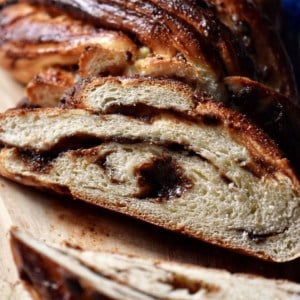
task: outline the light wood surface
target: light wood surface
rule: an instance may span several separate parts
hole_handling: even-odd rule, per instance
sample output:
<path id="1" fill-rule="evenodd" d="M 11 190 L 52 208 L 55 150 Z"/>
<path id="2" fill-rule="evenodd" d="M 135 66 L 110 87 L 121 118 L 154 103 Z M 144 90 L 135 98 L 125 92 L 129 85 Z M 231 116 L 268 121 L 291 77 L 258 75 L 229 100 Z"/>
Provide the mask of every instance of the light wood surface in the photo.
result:
<path id="1" fill-rule="evenodd" d="M 18 278 L 11 255 L 9 244 L 9 229 L 13 226 L 17 226 L 31 233 L 35 236 L 47 242 L 66 243 L 74 244 L 88 250 L 109 250 L 149 257 L 162 258 L 200 265 L 226 269 L 233 272 L 244 272 L 263 275 L 270 278 L 284 278 L 300 282 L 300 259 L 289 263 L 277 264 L 266 262 L 208 245 L 204 243 L 162 230 L 151 225 L 146 224 L 112 212 L 90 206 L 64 197 L 52 196 L 13 183 L 0 178 L 0 279 L 14 284 Z M 3 111 L 14 106 L 23 95 L 23 88 L 13 81 L 9 75 L 0 69 L 0 109 Z"/>

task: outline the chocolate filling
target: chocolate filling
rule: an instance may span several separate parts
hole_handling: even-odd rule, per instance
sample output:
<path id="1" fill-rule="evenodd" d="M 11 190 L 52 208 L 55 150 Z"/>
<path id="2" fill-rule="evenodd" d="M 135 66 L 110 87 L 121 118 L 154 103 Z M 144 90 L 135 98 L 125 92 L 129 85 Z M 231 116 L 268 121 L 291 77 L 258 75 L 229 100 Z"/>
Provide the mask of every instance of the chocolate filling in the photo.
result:
<path id="1" fill-rule="evenodd" d="M 72 295 L 77 298 L 78 296 L 78 299 L 83 296 L 84 292 L 84 290 L 78 279 L 74 277 L 68 276 L 66 276 L 64 280 L 68 290 L 69 290 Z"/>
<path id="2" fill-rule="evenodd" d="M 101 294 L 83 280 L 73 274 L 64 267 L 59 265 L 47 257 L 21 242 L 17 240 L 13 240 L 13 250 L 18 259 L 17 259 L 20 277 L 36 291 L 37 291 L 41 299 L 49 300 L 56 299 L 90 299 L 113 300 L 109 297 Z M 90 271 L 94 272 L 91 268 Z"/>
<path id="3" fill-rule="evenodd" d="M 105 110 L 105 114 L 119 114 L 137 119 L 143 122 L 151 124 L 156 118 L 162 115 L 169 118 L 176 119 L 181 122 L 185 122 L 202 123 L 208 126 L 222 126 L 222 120 L 218 116 L 211 114 L 206 114 L 200 118 L 199 116 L 195 117 L 185 111 L 186 112 L 179 111 L 174 108 L 158 108 L 142 103 L 136 103 L 128 105 L 120 104 L 114 104 L 110 106 Z M 191 110 L 192 111 L 198 103 L 195 103 Z"/>
<path id="4" fill-rule="evenodd" d="M 206 293 L 215 293 L 219 291 L 220 289 L 218 286 L 211 284 L 201 280 L 195 280 L 190 278 L 186 278 L 185 276 L 178 274 L 173 273 L 171 277 L 161 282 L 172 286 L 174 290 L 182 289 L 186 289 L 190 295 L 194 295 L 195 294 L 201 290 L 205 290 Z"/>
<path id="5" fill-rule="evenodd" d="M 167 200 L 176 197 L 181 197 L 184 192 L 192 187 L 192 183 L 185 175 L 182 169 L 173 158 L 166 156 L 158 158 L 154 158 L 151 162 L 148 162 L 139 167 L 135 171 L 135 175 L 138 179 L 138 184 L 140 187 L 140 194 L 135 196 L 141 199 L 148 198 L 157 198 Z"/>
<path id="6" fill-rule="evenodd" d="M 52 162 L 61 154 L 70 150 L 87 149 L 102 144 L 102 139 L 91 136 L 86 134 L 82 134 L 78 133 L 78 134 L 61 138 L 49 151 L 38 151 L 31 149 L 27 148 L 23 149 L 17 149 L 18 155 L 22 159 L 24 163 L 28 165 L 31 171 L 35 172 L 46 173 L 51 167 Z"/>
<path id="7" fill-rule="evenodd" d="M 60 281 L 58 278 L 58 271 L 54 269 L 58 266 L 53 267 L 53 263 L 48 263 L 46 258 L 39 254 L 35 252 L 29 247 L 18 241 L 14 241 L 13 248 L 15 255 L 19 257 L 17 260 L 19 262 L 18 269 L 19 267 L 20 278 L 34 288 L 38 293 L 41 299 L 63 299 L 63 292 L 59 285 Z"/>
<path id="8" fill-rule="evenodd" d="M 54 153 L 48 152 L 43 153 L 31 151 L 26 149 L 27 150 L 18 150 L 18 154 L 19 156 L 26 165 L 28 165 L 29 169 L 33 172 L 45 173 L 46 172 L 51 168 L 51 162 L 57 157 Z"/>
<path id="9" fill-rule="evenodd" d="M 223 122 L 222 121 L 219 116 L 213 115 L 214 114 L 208 115 L 208 114 L 203 116 L 202 121 L 205 125 L 210 126 L 221 126 Z"/>
<path id="10" fill-rule="evenodd" d="M 241 228 L 235 230 L 238 232 L 241 233 L 246 233 L 249 240 L 250 240 L 258 244 L 261 243 L 265 242 L 268 238 L 284 233 L 288 228 L 289 227 L 286 227 L 281 230 L 271 232 L 257 233 L 256 233 L 253 231 Z"/>
<path id="11" fill-rule="evenodd" d="M 176 108 L 158 108 L 142 103 L 135 103 L 134 105 L 114 104 L 110 106 L 105 110 L 105 114 L 118 114 L 134 118 L 143 122 L 152 124 L 151 123 L 158 117 L 162 116 L 177 120 L 182 123 L 186 123 L 190 122 L 198 124 L 203 124 L 207 126 L 222 126 L 223 122 L 221 118 L 215 114 L 211 114 L 207 113 L 202 116 L 194 116 L 185 111 L 184 112 L 176 110 Z M 191 113 L 197 104 L 198 103 L 194 103 L 194 107 L 190 109 Z M 72 109 L 72 103 L 70 107 Z M 68 107 L 68 105 L 65 106 Z"/>
<path id="12" fill-rule="evenodd" d="M 122 144 L 148 143 L 150 142 L 142 138 L 128 138 L 116 136 L 108 138 L 106 137 L 101 138 L 86 134 L 79 133 L 74 135 L 63 137 L 47 151 L 39 151 L 29 148 L 25 148 L 17 149 L 18 154 L 24 162 L 29 165 L 31 170 L 37 172 L 47 172 L 51 165 L 52 161 L 56 159 L 59 155 L 72 150 L 79 150 L 73 152 L 73 155 L 83 156 L 85 154 L 80 150 L 89 149 L 98 146 L 106 142 L 114 142 Z M 166 141 L 161 142 L 159 141 L 151 142 L 152 143 L 164 147 L 174 152 L 180 152 L 184 151 L 187 156 L 196 156 L 202 160 L 207 161 L 206 159 L 193 151 L 187 150 L 188 146 L 172 142 Z M 106 156 L 109 154 L 105 154 L 97 160 L 97 164 L 105 169 Z M 0 143 L 0 149 L 6 147 Z"/>
<path id="13" fill-rule="evenodd" d="M 236 185 L 231 178 L 230 178 L 224 173 L 220 171 L 219 170 L 220 178 L 225 182 L 223 183 L 230 185 L 228 184 L 233 184 L 235 187 Z"/>
<path id="14" fill-rule="evenodd" d="M 99 157 L 95 147 L 107 142 L 115 142 L 123 144 L 149 143 L 149 141 L 141 139 L 134 139 L 119 137 L 114 137 L 110 139 L 90 137 L 90 136 L 81 134 L 63 138 L 48 151 L 40 152 L 30 149 L 17 149 L 17 154 L 32 172 L 42 173 L 46 173 L 50 171 L 53 163 L 57 157 L 68 151 L 72 151 L 73 156 L 83 157 L 87 155 L 97 156 L 97 160 L 94 162 L 106 172 L 106 164 L 107 156 L 111 154 L 110 150 Z M 142 192 L 136 197 L 143 198 L 155 198 L 168 199 L 176 197 L 181 197 L 184 192 L 192 186 L 191 181 L 184 176 L 184 172 L 180 166 L 170 157 L 166 156 L 154 160 L 141 166 L 135 170 L 135 174 L 138 178 L 138 182 Z M 151 142 L 151 144 L 156 144 L 172 152 L 176 152 L 187 157 L 194 157 L 213 166 L 220 177 L 225 184 L 233 184 L 236 186 L 235 182 L 224 173 L 218 166 L 214 165 L 212 161 L 208 160 L 192 150 L 187 150 L 188 146 L 172 142 L 164 141 L 163 143 L 155 142 Z M 122 182 L 112 181 L 115 183 L 120 183 Z"/>

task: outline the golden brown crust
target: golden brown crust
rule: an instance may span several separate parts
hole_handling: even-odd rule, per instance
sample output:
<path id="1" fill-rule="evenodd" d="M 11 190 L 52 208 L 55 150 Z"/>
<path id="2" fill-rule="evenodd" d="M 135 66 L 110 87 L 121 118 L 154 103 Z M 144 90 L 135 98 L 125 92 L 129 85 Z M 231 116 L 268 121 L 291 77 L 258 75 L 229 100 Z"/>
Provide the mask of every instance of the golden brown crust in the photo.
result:
<path id="1" fill-rule="evenodd" d="M 190 25 L 175 16 L 169 14 L 165 11 L 154 5 L 149 1 L 123 1 L 119 0 L 109 1 L 100 1 L 90 0 L 87 4 L 83 6 L 81 1 L 74 1 L 64 0 L 62 1 L 51 1 L 51 3 L 66 12 L 89 21 L 93 20 L 96 24 L 119 30 L 135 35 L 143 45 L 148 46 L 155 54 L 169 57 L 172 57 L 177 54 L 182 54 L 189 63 L 202 74 L 203 81 L 210 81 L 214 85 L 222 86 L 222 78 L 224 74 L 224 70 L 221 61 L 209 49 L 207 41 Z M 36 2 L 48 4 L 47 0 L 36 1 Z"/>
<path id="2" fill-rule="evenodd" d="M 127 54 L 133 56 L 137 50 L 136 47 L 130 39 L 121 33 L 105 30 L 97 29 L 92 26 L 65 16 L 60 15 L 55 17 L 49 15 L 44 10 L 33 7 L 27 4 L 17 4 L 8 7 L 0 12 L 0 20 L 5 20 L 5 24 L 0 27 L 0 62 L 6 69 L 10 70 L 17 80 L 26 83 L 42 70 L 47 67 L 52 66 L 62 66 L 69 67 L 78 64 L 80 55 L 88 45 L 98 44 L 107 49 L 111 48 L 124 50 L 127 46 L 129 53 Z M 25 15 L 24 11 L 28 12 Z"/>
<path id="3" fill-rule="evenodd" d="M 40 73 L 31 80 L 28 84 L 26 88 L 27 101 L 27 105 L 31 106 L 44 107 L 54 107 L 58 105 L 60 100 L 64 94 L 68 89 L 72 87 L 75 81 L 75 74 L 71 72 L 64 71 L 63 69 L 55 68 L 51 68 Z"/>
<path id="4" fill-rule="evenodd" d="M 290 63 L 288 57 L 280 40 L 270 24 L 265 20 L 263 15 L 259 9 L 254 4 L 249 1 L 241 0 L 204 0 L 208 3 L 212 4 L 215 8 L 219 17 L 244 43 L 253 59 L 259 71 L 258 76 L 259 81 L 273 88 L 277 91 L 291 98 L 296 102 L 297 92 L 297 88 Z"/>
<path id="5" fill-rule="evenodd" d="M 293 167 L 299 176 L 300 172 L 300 134 L 298 129 L 300 128 L 300 110 L 298 106 L 294 104 L 285 96 L 262 84 L 243 77 L 233 77 L 225 78 L 225 82 L 231 94 L 231 100 L 238 109 L 249 117 L 259 126 L 278 144 L 280 149 L 284 152 L 286 156 L 291 162 Z"/>
<path id="6" fill-rule="evenodd" d="M 252 78 L 255 77 L 255 72 L 253 63 L 245 52 L 245 50 L 227 27 L 222 24 L 213 14 L 213 12 L 196 4 L 193 0 L 178 1 L 178 0 L 165 1 L 161 0 L 152 0 L 150 1 L 172 14 L 182 19 L 194 27 L 201 36 L 206 42 L 210 50 L 213 51 L 213 55 L 221 57 L 226 68 L 227 74 L 231 74 L 247 76 Z"/>

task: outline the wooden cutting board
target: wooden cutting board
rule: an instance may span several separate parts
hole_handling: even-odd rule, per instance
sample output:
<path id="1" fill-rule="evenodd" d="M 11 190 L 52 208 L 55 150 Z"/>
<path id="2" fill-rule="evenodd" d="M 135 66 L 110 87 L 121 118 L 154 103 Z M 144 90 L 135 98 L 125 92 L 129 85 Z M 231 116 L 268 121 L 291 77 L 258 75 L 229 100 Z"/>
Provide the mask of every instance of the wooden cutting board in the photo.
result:
<path id="1" fill-rule="evenodd" d="M 233 272 L 238 272 L 258 274 L 271 278 L 284 278 L 300 282 L 300 259 L 288 263 L 278 264 L 266 262 L 253 258 L 238 254 L 169 232 L 130 218 L 98 208 L 92 207 L 86 204 L 59 196 L 50 196 L 26 187 L 21 186 L 0 178 L 0 279 L 14 284 L 18 279 L 17 273 L 12 259 L 9 244 L 9 229 L 13 226 L 17 226 L 29 232 L 46 242 L 67 243 L 78 245 L 84 249 L 95 250 L 116 250 L 122 253 L 134 254 L 147 257 L 160 258 L 199 265 L 226 269 Z M 23 95 L 23 88 L 19 85 L 6 73 L 0 69 L 0 110 L 3 111 L 14 106 Z"/>

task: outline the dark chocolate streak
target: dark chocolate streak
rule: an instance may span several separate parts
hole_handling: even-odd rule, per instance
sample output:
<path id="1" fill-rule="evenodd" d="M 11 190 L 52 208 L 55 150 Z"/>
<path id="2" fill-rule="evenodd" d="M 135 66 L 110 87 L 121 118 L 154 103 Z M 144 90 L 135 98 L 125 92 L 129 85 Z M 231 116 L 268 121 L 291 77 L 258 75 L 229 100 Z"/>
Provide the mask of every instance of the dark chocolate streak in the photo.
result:
<path id="1" fill-rule="evenodd" d="M 106 114 L 118 114 L 131 117 L 135 119 L 139 120 L 145 123 L 151 124 L 158 116 L 164 115 L 170 118 L 175 118 L 182 123 L 192 122 L 195 123 L 201 123 L 208 126 L 222 126 L 223 121 L 218 115 L 211 113 L 207 113 L 201 116 L 194 116 L 186 112 L 179 111 L 174 108 L 158 108 L 145 104 L 141 102 L 137 102 L 129 105 L 121 104 L 113 104 L 108 107 L 104 112 Z M 66 109 L 73 108 L 82 108 L 77 106 L 76 100 L 73 102 L 71 98 L 61 102 L 61 107 Z M 191 111 L 197 107 L 198 101 L 195 97 L 193 107 L 191 107 Z M 94 113 L 103 114 L 96 110 L 94 111 Z M 76 97 L 74 94 L 69 97 Z"/>
<path id="2" fill-rule="evenodd" d="M 180 120 L 180 122 L 199 122 L 199 118 L 196 118 L 192 116 L 189 116 L 186 112 L 182 112 L 170 109 L 163 109 L 157 108 L 141 103 L 136 103 L 134 106 L 130 105 L 125 105 L 121 104 L 117 105 L 112 105 L 104 112 L 107 114 L 119 114 L 131 117 L 146 123 L 152 124 L 156 117 L 162 114 L 170 116 L 171 118 L 175 118 Z M 204 124 L 207 119 L 205 116 L 203 119 Z M 212 115 L 211 118 L 215 118 Z M 218 124 L 221 125 L 223 124 Z"/>
<path id="3" fill-rule="evenodd" d="M 200 280 L 194 280 L 190 278 L 188 278 L 183 275 L 182 275 L 174 273 L 166 279 L 162 281 L 161 282 L 165 284 L 168 284 L 172 286 L 174 290 L 182 289 L 186 289 L 190 295 L 194 295 L 195 294 L 201 290 L 204 290 L 206 294 L 207 293 L 216 293 L 220 291 L 220 287 L 216 285 Z"/>
<path id="4" fill-rule="evenodd" d="M 140 192 L 134 196 L 141 199 L 148 198 L 156 198 L 162 200 L 183 196 L 181 195 L 193 186 L 192 181 L 184 175 L 184 171 L 179 165 L 175 159 L 169 156 L 161 155 L 135 169 L 134 173 L 138 180 L 138 184 L 140 188 Z M 31 171 L 35 172 L 46 173 L 51 170 L 52 164 L 59 155 L 70 150 L 78 150 L 71 153 L 80 157 L 86 154 L 80 150 L 87 149 L 93 151 L 92 147 L 107 142 L 116 142 L 125 144 L 146 143 L 151 142 L 140 139 L 121 138 L 115 137 L 111 139 L 92 138 L 88 136 L 79 135 L 77 141 L 75 136 L 63 138 L 59 143 L 53 147 L 52 151 L 42 152 L 38 152 L 27 149 L 18 149 L 18 155 Z M 193 151 L 188 150 L 188 146 L 166 141 L 162 143 L 152 141 L 151 144 L 156 144 L 173 152 L 178 152 L 186 156 L 193 156 L 212 165 L 219 174 L 222 181 L 226 184 L 236 184 L 210 161 Z M 112 152 L 108 152 L 98 157 L 96 162 L 106 173 L 106 162 L 107 156 Z M 69 146 L 71 142 L 79 148 Z M 86 142 L 81 144 L 82 140 Z M 119 183 L 112 180 L 113 183 Z"/>
<path id="5" fill-rule="evenodd" d="M 94 289 L 94 288 L 66 269 L 55 262 L 46 257 L 42 254 L 37 252 L 30 247 L 19 241 L 13 240 L 13 247 L 14 255 L 18 257 L 17 261 L 20 262 L 18 266 L 20 277 L 23 280 L 36 291 L 37 291 L 42 300 L 67 299 L 78 300 L 82 299 L 91 300 L 115 300 L 100 293 Z"/>
<path id="6" fill-rule="evenodd" d="M 138 184 L 140 188 L 140 193 L 135 196 L 141 199 L 148 198 L 157 198 L 161 200 L 167 200 L 176 197 L 181 197 L 185 191 L 192 187 L 192 181 L 187 178 L 184 174 L 184 170 L 182 169 L 174 158 L 167 156 L 163 156 L 161 157 L 157 157 L 150 161 L 135 169 L 134 173 L 138 180 Z"/>
<path id="7" fill-rule="evenodd" d="M 61 154 L 68 151 L 73 150 L 92 148 L 93 147 L 102 144 L 103 140 L 90 135 L 78 133 L 74 135 L 61 138 L 49 151 L 37 151 L 33 149 L 28 148 L 24 149 L 25 148 L 18 149 L 18 153 L 23 162 L 27 164 L 31 171 L 35 172 L 46 173 L 51 167 L 53 161 Z"/>
<path id="8" fill-rule="evenodd" d="M 237 232 L 242 233 L 246 233 L 249 240 L 250 240 L 258 244 L 261 243 L 265 242 L 268 238 L 281 234 L 283 234 L 287 229 L 288 231 L 288 227 L 286 227 L 282 229 L 277 231 L 272 232 L 256 233 L 253 231 L 241 228 L 235 229 Z"/>

